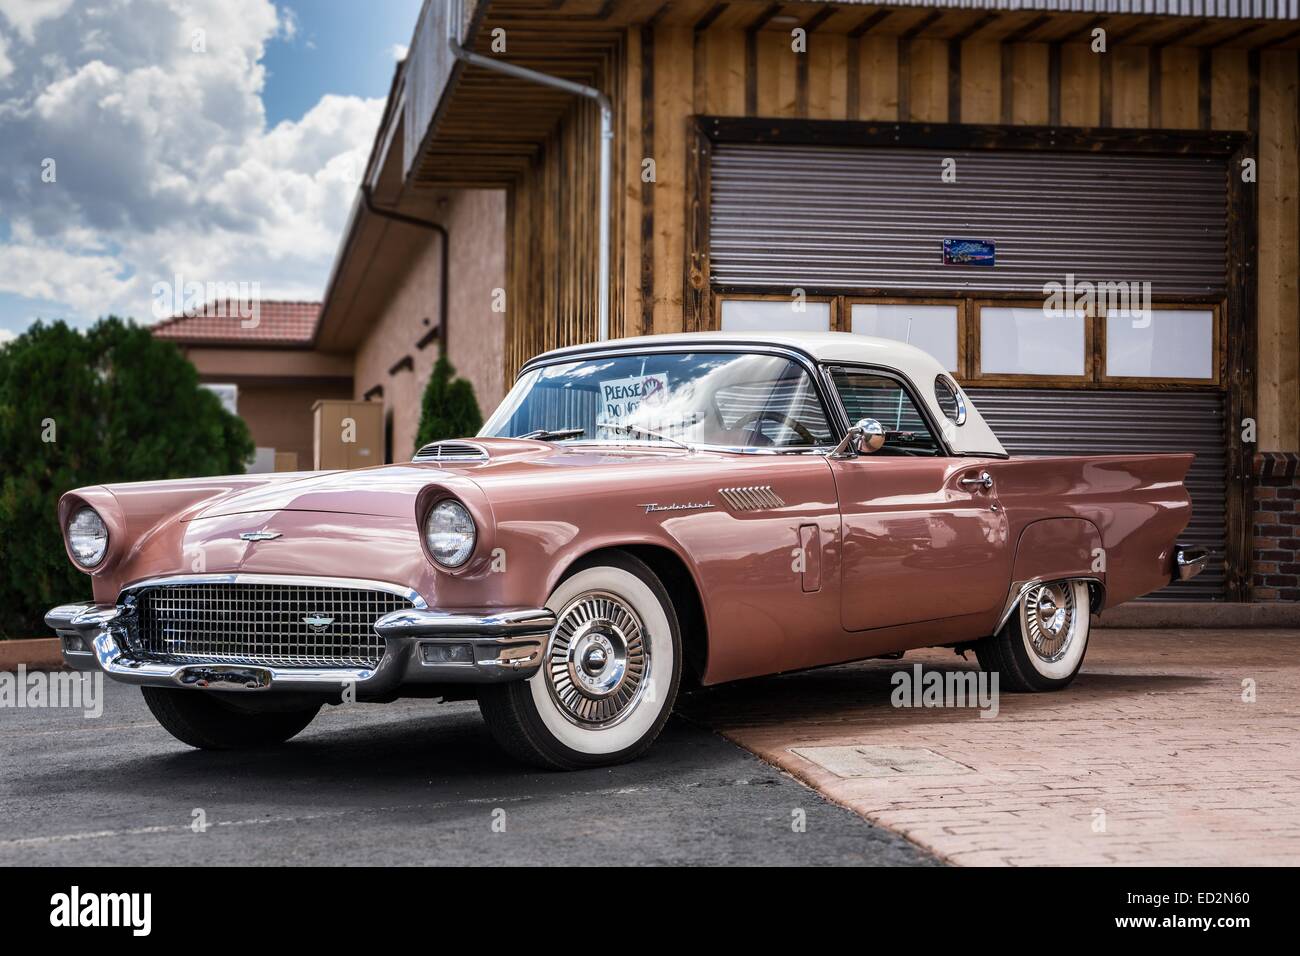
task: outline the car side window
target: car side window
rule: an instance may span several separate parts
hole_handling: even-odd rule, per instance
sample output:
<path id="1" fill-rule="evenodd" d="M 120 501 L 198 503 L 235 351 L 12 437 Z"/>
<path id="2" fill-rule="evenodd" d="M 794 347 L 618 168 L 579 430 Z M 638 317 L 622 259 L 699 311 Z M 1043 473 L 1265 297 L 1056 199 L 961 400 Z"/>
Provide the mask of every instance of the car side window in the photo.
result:
<path id="1" fill-rule="evenodd" d="M 886 443 L 876 454 L 936 456 L 944 454 L 942 448 L 915 404 L 900 382 L 888 376 L 867 372 L 836 368 L 831 371 L 831 377 L 851 423 L 865 418 L 877 420 L 886 430 Z"/>

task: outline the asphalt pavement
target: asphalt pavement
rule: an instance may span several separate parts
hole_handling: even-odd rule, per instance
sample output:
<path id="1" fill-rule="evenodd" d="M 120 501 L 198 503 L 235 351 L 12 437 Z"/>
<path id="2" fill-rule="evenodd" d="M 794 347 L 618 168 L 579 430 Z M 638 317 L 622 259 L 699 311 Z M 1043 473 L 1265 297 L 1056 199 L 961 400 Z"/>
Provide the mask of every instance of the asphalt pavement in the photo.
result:
<path id="1" fill-rule="evenodd" d="M 496 749 L 473 703 L 445 704 L 420 700 L 326 708 L 306 731 L 282 748 L 246 753 L 201 753 L 178 743 L 155 723 L 136 689 L 108 682 L 100 718 L 65 709 L 0 709 L 0 865 L 120 865 L 649 864 L 919 865 L 934 859 L 893 832 L 875 827 L 698 724 L 675 716 L 647 757 L 618 768 L 549 774 L 517 766 Z"/>

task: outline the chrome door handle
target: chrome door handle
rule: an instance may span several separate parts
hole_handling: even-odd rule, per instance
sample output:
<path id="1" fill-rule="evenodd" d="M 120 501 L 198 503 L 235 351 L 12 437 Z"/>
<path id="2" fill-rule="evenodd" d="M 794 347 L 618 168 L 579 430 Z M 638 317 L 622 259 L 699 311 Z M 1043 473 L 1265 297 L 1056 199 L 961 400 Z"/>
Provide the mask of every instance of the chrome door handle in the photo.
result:
<path id="1" fill-rule="evenodd" d="M 992 488 L 993 484 L 993 480 L 991 476 L 987 471 L 982 471 L 978 478 L 963 478 L 958 481 L 962 486 L 972 487 L 979 486 L 987 490 Z"/>

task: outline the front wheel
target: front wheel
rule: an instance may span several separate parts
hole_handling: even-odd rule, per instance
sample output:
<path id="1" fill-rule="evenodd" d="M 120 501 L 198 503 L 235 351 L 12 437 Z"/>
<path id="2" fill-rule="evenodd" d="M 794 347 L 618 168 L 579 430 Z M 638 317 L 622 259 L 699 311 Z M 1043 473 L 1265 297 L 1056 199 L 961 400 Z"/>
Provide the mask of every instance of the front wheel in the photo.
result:
<path id="1" fill-rule="evenodd" d="M 540 670 L 529 680 L 484 687 L 479 696 L 480 709 L 496 741 L 514 758 L 548 769 L 575 769 L 609 765 L 633 759 L 649 748 L 669 717 L 679 686 L 682 653 L 679 623 L 670 597 L 655 573 L 640 560 L 621 552 L 602 556 L 599 563 L 583 567 L 562 581 L 546 604 L 556 612 L 558 622 L 549 637 Z"/>
<path id="2" fill-rule="evenodd" d="M 141 688 L 147 706 L 161 725 L 178 740 L 198 749 L 221 750 L 249 749 L 280 744 L 297 735 L 313 720 L 319 710 L 319 705 L 299 710 L 264 712 L 255 712 L 237 709 L 204 692 L 190 689 L 146 687 Z"/>
<path id="3" fill-rule="evenodd" d="M 1090 597 L 1087 581 L 1061 581 L 1036 585 L 1023 596 L 1018 607 L 998 634 L 982 639 L 974 645 L 978 661 L 985 671 L 998 673 L 1000 689 L 1015 692 L 1033 692 L 1058 690 L 1070 685 L 1080 668 L 1086 652 L 1090 629 Z"/>

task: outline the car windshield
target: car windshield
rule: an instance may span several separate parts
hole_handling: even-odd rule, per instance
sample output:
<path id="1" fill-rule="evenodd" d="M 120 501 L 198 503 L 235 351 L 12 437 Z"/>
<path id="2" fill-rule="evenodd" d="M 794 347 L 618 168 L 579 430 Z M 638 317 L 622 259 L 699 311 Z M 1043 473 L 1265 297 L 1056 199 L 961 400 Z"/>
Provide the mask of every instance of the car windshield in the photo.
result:
<path id="1" fill-rule="evenodd" d="M 751 353 L 657 351 L 580 360 L 538 367 L 524 374 L 480 433 L 484 437 L 535 437 L 566 443 L 601 441 L 671 443 L 750 448 L 793 448 L 833 444 L 831 430 L 811 378 L 802 366 L 782 356 Z"/>

